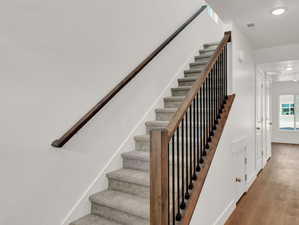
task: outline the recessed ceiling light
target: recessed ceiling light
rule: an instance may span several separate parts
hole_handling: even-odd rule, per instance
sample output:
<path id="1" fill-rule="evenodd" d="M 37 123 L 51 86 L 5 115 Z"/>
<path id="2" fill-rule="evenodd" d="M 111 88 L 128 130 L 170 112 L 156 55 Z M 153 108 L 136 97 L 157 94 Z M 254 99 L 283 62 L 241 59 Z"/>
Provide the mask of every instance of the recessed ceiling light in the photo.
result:
<path id="1" fill-rule="evenodd" d="M 297 80 L 292 80 L 295 82 L 297 82 Z"/>
<path id="2" fill-rule="evenodd" d="M 285 8 L 276 8 L 278 9 L 274 9 L 272 12 L 273 15 L 278 16 L 283 14 L 287 11 L 286 10 Z"/>
<path id="3" fill-rule="evenodd" d="M 285 69 L 288 71 L 292 71 L 294 69 L 290 67 L 289 67 Z"/>

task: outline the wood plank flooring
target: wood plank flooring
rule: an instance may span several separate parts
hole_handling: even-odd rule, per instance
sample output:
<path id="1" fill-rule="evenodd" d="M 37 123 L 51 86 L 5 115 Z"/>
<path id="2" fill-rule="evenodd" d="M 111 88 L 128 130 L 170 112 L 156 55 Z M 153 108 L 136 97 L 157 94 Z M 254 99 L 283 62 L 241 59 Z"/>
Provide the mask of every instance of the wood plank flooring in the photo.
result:
<path id="1" fill-rule="evenodd" d="M 245 194 L 238 204 L 236 209 L 225 225 L 299 225 L 299 145 L 277 144 L 272 144 L 272 157 L 271 159 L 265 168 L 260 174 L 255 182 L 246 195 Z"/>

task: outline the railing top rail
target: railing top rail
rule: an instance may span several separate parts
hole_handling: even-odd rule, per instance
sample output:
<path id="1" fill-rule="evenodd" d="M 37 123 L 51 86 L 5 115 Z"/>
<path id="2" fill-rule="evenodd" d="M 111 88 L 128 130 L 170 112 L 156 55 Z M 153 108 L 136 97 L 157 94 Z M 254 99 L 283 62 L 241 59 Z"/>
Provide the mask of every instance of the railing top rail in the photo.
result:
<path id="1" fill-rule="evenodd" d="M 52 147 L 62 147 L 70 139 L 93 117 L 117 94 L 135 77 L 164 49 L 167 45 L 187 27 L 192 21 L 204 11 L 208 6 L 204 5 L 193 15 L 183 24 L 169 37 L 157 48 L 145 59 L 131 72 L 119 83 L 102 99 L 89 111 L 62 136 L 58 139 L 52 142 Z"/>
<path id="2" fill-rule="evenodd" d="M 198 78 L 184 99 L 184 100 L 176 112 L 173 116 L 168 125 L 166 128 L 168 135 L 169 138 L 172 137 L 179 125 L 192 102 L 195 97 L 200 89 L 203 85 L 206 78 L 207 78 L 223 49 L 227 43 L 231 42 L 231 31 L 227 31 L 229 32 L 225 32 L 224 36 L 217 48 L 211 59 L 207 65 L 201 76 Z"/>

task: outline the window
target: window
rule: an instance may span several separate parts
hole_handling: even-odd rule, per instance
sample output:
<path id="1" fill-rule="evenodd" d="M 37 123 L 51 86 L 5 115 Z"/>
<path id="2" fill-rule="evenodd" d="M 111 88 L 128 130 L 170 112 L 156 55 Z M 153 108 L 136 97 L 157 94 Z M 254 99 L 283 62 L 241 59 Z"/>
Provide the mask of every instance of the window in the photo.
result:
<path id="1" fill-rule="evenodd" d="M 280 108 L 279 119 L 280 129 L 283 130 L 299 130 L 299 95 L 281 95 L 280 98 Z"/>
<path id="2" fill-rule="evenodd" d="M 207 6 L 209 16 L 218 24 L 219 22 L 219 17 L 218 16 L 213 9 L 209 6 Z"/>

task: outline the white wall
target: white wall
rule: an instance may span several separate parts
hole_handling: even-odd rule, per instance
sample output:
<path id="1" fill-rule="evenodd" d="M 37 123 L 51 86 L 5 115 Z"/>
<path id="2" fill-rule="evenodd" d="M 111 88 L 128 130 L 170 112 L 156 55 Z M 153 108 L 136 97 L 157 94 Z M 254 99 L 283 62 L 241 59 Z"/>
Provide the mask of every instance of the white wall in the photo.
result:
<path id="1" fill-rule="evenodd" d="M 272 124 L 273 122 L 272 131 L 272 142 L 284 143 L 299 144 L 299 131 L 292 131 L 280 130 L 279 127 L 279 107 L 280 102 L 279 97 L 281 95 L 299 95 L 299 83 L 297 82 L 290 81 L 288 82 L 273 82 L 272 87 Z"/>
<path id="2" fill-rule="evenodd" d="M 236 191 L 234 183 L 233 158 L 231 145 L 232 145 L 233 136 L 232 135 L 232 125 L 234 119 L 230 113 L 225 128 L 219 143 L 207 177 L 202 191 L 198 202 L 190 225 L 224 225 L 226 220 L 235 208 L 235 197 Z M 237 106 L 233 105 L 233 109 Z"/>
<path id="3" fill-rule="evenodd" d="M 247 186 L 249 187 L 256 178 L 255 157 L 255 66 L 254 57 L 250 43 L 234 24 L 228 27 L 232 32 L 232 63 L 231 84 L 232 82 L 231 92 L 237 94 L 225 128 L 219 144 L 206 181 L 195 212 L 192 221 L 191 225 L 224 225 L 227 219 L 235 208 L 237 191 L 235 183 L 235 170 L 243 168 L 236 168 L 233 161 L 232 148 L 233 143 L 245 139 L 247 143 L 247 156 L 248 160 L 247 173 L 248 177 Z M 243 61 L 238 61 L 241 53 Z"/>
<path id="4" fill-rule="evenodd" d="M 255 55 L 256 63 L 259 64 L 274 62 L 284 61 L 297 60 L 299 57 L 299 44 L 289 44 L 291 45 L 276 46 L 276 47 L 260 49 L 255 51 L 254 53 Z"/>
<path id="5" fill-rule="evenodd" d="M 193 56 L 204 42 L 217 41 L 223 36 L 223 24 L 217 24 L 205 13 L 200 16 L 170 45 L 130 84 L 100 113 L 63 148 L 58 150 L 50 147 L 50 143 L 72 125 L 119 81 L 200 7 L 203 2 L 190 0 L 142 1 L 73 1 L 63 0 L 27 1 L 12 0 L 0 2 L 0 80 L 1 117 L 0 162 L 1 190 L 0 195 L 0 225 L 58 225 L 71 216 L 76 207 L 84 203 L 85 211 L 89 206 L 86 197 L 92 187 L 94 192 L 102 189 L 106 186 L 95 186 L 98 177 L 102 179 L 107 165 L 112 159 L 116 166 L 121 167 L 119 152 L 132 150 L 133 144 L 132 135 L 144 132 L 143 120 L 153 115 L 151 110 L 164 89 L 183 69 L 188 59 Z"/>
<path id="6" fill-rule="evenodd" d="M 232 25 L 233 39 L 233 48 L 232 52 L 233 56 L 233 71 L 232 92 L 236 93 L 235 108 L 232 114 L 234 118 L 234 125 L 233 134 L 234 140 L 237 140 L 246 137 L 248 141 L 248 151 L 247 149 L 248 157 L 248 166 L 247 170 L 249 179 L 255 176 L 256 172 L 255 163 L 255 107 L 256 109 L 255 100 L 255 62 L 254 58 L 253 49 L 250 43 L 246 37 L 241 33 L 236 25 Z M 244 60 L 242 62 L 240 58 Z"/>

